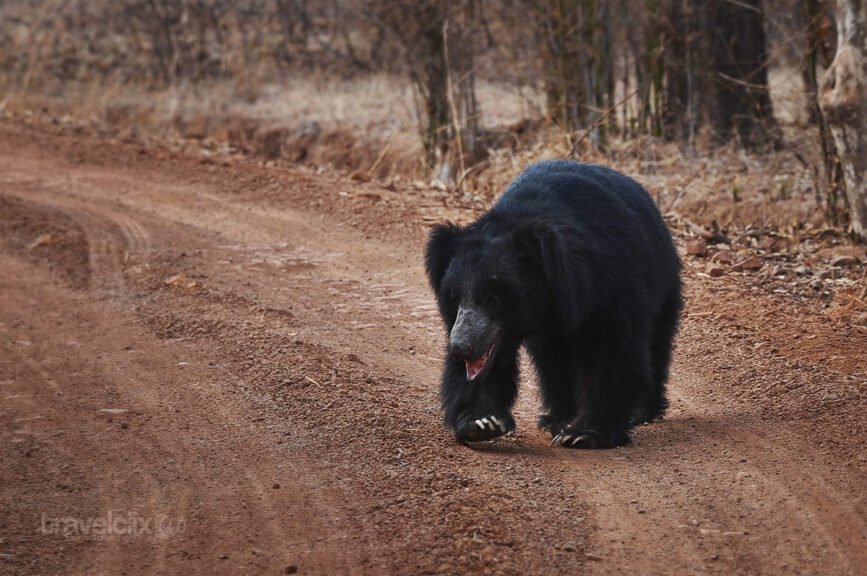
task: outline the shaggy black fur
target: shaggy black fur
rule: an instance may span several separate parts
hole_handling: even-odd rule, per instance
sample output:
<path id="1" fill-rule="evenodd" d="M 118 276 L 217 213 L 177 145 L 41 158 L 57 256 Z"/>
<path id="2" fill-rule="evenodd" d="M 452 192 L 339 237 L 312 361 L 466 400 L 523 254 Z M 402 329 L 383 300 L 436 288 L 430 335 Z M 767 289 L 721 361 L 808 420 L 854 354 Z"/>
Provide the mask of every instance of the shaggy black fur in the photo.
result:
<path id="1" fill-rule="evenodd" d="M 517 396 L 519 347 L 524 343 L 537 369 L 545 413 L 538 422 L 561 445 L 579 448 L 613 447 L 628 442 L 632 425 L 660 418 L 667 408 L 665 386 L 681 305 L 680 263 L 667 227 L 649 194 L 635 181 L 608 168 L 561 159 L 533 164 L 517 178 L 491 210 L 468 227 L 445 224 L 434 228 L 427 247 L 426 267 L 451 343 L 445 362 L 441 391 L 445 420 L 461 442 L 494 439 L 515 427 L 510 410 Z M 453 330 L 460 309 L 474 309 L 477 327 L 469 343 L 464 339 L 457 353 Z M 469 382 L 464 361 L 478 359 L 496 336 L 499 343 L 483 377 Z"/>

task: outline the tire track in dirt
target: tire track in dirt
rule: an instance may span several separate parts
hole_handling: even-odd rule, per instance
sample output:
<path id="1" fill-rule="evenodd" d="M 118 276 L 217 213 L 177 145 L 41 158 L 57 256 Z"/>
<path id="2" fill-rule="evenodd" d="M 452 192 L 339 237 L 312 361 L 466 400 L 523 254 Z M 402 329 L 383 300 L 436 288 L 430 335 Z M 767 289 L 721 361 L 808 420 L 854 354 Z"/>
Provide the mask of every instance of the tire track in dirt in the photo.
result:
<path id="1" fill-rule="evenodd" d="M 763 516 L 760 530 L 750 527 L 753 536 L 765 538 L 768 531 L 777 532 L 774 537 L 780 540 L 797 538 L 801 540 L 793 553 L 789 569 L 793 570 L 819 558 L 842 573 L 858 574 L 862 566 L 867 566 L 867 523 L 861 512 L 853 504 L 852 492 L 837 485 L 842 479 L 851 482 L 850 486 L 857 486 L 860 480 L 847 478 L 847 463 L 837 464 L 838 479 L 830 476 L 832 469 L 821 455 L 808 449 L 820 442 L 822 435 L 809 427 L 797 427 L 781 419 L 772 419 L 757 413 L 748 407 L 736 406 L 735 413 L 728 417 L 730 425 L 715 431 L 713 439 L 726 448 L 725 455 L 738 463 L 732 488 L 738 494 L 737 500 Z M 709 410 L 698 402 L 700 385 L 698 378 L 711 382 L 713 377 L 699 369 L 690 378 L 686 378 L 676 397 L 680 404 L 692 414 L 707 414 Z M 828 374 L 828 381 L 833 381 L 833 376 Z"/>
<path id="2" fill-rule="evenodd" d="M 91 488 L 94 493 L 102 493 L 100 505 L 91 505 L 89 513 L 104 512 L 115 508 L 150 511 L 151 518 L 161 510 L 171 509 L 172 518 L 202 518 L 202 499 L 215 497 L 213 471 L 186 464 L 184 460 L 207 461 L 208 457 L 192 456 L 201 449 L 176 443 L 176 436 L 160 429 L 162 436 L 148 437 L 128 453 L 142 452 L 143 460 L 114 462 L 118 468 L 135 475 L 135 494 L 131 500 L 128 492 L 115 486 L 116 493 L 104 494 L 104 486 L 96 484 Z M 72 217 L 85 231 L 88 241 L 96 296 L 122 298 L 123 270 L 128 258 L 145 256 L 151 246 L 148 231 L 127 214 L 75 197 L 67 180 L 62 187 L 26 178 L 17 181 L 7 173 L 6 183 L 16 183 L 15 190 L 25 201 L 58 209 Z M 298 549 L 285 557 L 306 560 L 309 567 L 321 563 L 321 551 L 314 550 L 307 536 L 311 535 L 319 542 L 328 542 L 330 532 L 323 527 L 317 530 L 326 536 L 319 537 L 308 532 L 323 522 L 312 517 L 310 511 L 292 513 L 292 506 L 271 504 L 256 513 L 246 524 L 260 541 L 264 532 L 273 532 L 271 547 L 277 548 L 296 542 Z M 137 556 L 147 558 L 142 567 L 164 573 L 170 565 L 168 542 L 158 537 L 150 540 L 141 551 L 141 542 L 110 542 L 111 546 L 99 546 L 97 555 L 88 554 L 80 568 L 89 571 L 95 568 L 116 573 L 129 568 L 130 561 Z M 259 466 L 239 468 L 223 460 L 226 470 L 216 476 L 242 478 L 250 486 L 232 497 L 227 509 L 238 506 L 248 509 L 250 500 L 274 501 L 272 479 L 284 476 L 286 471 Z M 111 379 L 106 384 L 110 390 L 124 389 L 126 405 L 133 405 L 150 420 L 164 408 L 164 398 L 154 392 L 160 388 L 149 374 L 125 373 L 122 377 Z M 38 317 L 45 302 L 63 308 L 64 295 L 51 290 L 35 290 L 25 303 L 15 301 L 11 293 L 22 288 L 19 283 L 4 286 L 4 312 L 23 318 Z M 104 451 L 94 448 L 87 437 L 75 434 L 76 447 L 67 451 L 61 460 L 90 462 L 104 457 Z M 167 460 L 180 468 L 174 475 L 185 478 L 185 483 L 174 482 L 167 487 L 163 479 L 151 475 L 151 471 L 162 466 L 146 457 L 154 452 L 162 453 Z M 324 499 L 314 496 L 299 482 L 295 481 L 285 488 L 290 497 L 319 503 L 318 515 L 328 515 Z M 33 272 L 4 259 L 3 268 L 12 278 L 38 281 L 39 285 L 51 284 L 44 278 L 32 278 Z M 346 552 L 335 548 L 325 554 L 328 569 L 348 570 L 353 563 L 345 563 Z M 207 411 L 235 424 L 238 417 L 225 409 L 224 405 L 211 399 L 207 404 Z M 183 407 L 187 418 L 193 415 L 192 406 L 196 406 L 203 398 L 174 398 L 176 406 Z M 222 544 L 227 551 L 237 545 L 217 529 L 217 538 L 201 547 L 206 550 L 215 544 Z M 112 342 L 96 337 L 90 340 L 91 353 L 99 357 L 101 348 L 110 349 Z M 295 530 L 286 531 L 277 518 L 289 516 L 307 533 L 302 536 Z M 43 326 L 34 335 L 50 340 L 53 335 L 49 327 Z M 71 308 L 84 315 L 82 303 L 73 295 Z M 140 344 L 143 336 L 125 333 L 120 337 Z M 214 513 L 203 521 L 217 524 L 224 522 Z M 37 363 L 15 362 L 30 365 L 33 375 L 42 371 Z M 80 382 L 74 386 L 76 396 L 87 394 Z M 35 385 L 38 378 L 30 376 L 26 378 L 28 387 Z M 200 561 L 203 551 L 185 555 Z M 227 556 L 214 551 L 209 561 Z M 52 310 L 51 317 L 63 318 L 63 312 Z M 247 436 L 245 446 L 255 445 L 256 441 Z M 225 449 L 227 442 L 224 437 L 216 442 Z M 226 563 L 231 572 L 240 565 Z M 122 385 L 125 379 L 130 379 L 134 386 Z M 252 565 L 262 566 L 267 563 L 260 559 Z M 72 365 L 71 371 L 88 370 Z M 231 458 L 235 461 L 237 451 L 232 449 Z M 117 331 L 117 327 L 109 325 L 105 329 Z M 264 462 L 279 463 L 276 457 Z M 118 500 L 129 502 L 123 506 L 118 506 Z M 80 514 L 78 518 L 86 519 L 89 514 Z M 254 547 L 254 554 L 265 554 Z M 105 373 L 95 379 L 106 380 Z M 301 461 L 300 455 L 295 453 L 295 461 Z M 76 323 L 67 318 L 65 325 Z M 58 417 L 56 406 L 54 420 Z"/>
<path id="3" fill-rule="evenodd" d="M 21 172 L 20 166 L 4 173 L 4 184 L 13 190 L 15 195 L 29 203 L 59 210 L 73 219 L 86 234 L 89 259 L 93 279 L 103 283 L 95 289 L 118 290 L 122 283 L 123 262 L 131 252 L 146 252 L 150 247 L 150 238 L 148 232 L 129 216 L 97 203 L 85 203 L 70 191 L 82 189 L 79 179 L 68 176 L 57 179 L 32 176 L 41 172 Z"/>
<path id="4" fill-rule="evenodd" d="M 67 210 L 97 237 L 102 235 L 131 255 L 112 259 L 98 275 L 125 278 L 122 300 L 136 308 L 136 317 L 200 363 L 213 362 L 220 372 L 221 407 L 256 414 L 255 434 L 277 429 L 291 432 L 290 451 L 300 458 L 307 489 L 318 495 L 336 488 L 339 494 L 326 501 L 343 523 L 332 532 L 300 536 L 299 544 L 349 550 L 345 570 L 369 572 L 617 573 L 805 573 L 860 574 L 865 566 L 863 503 L 846 508 L 864 474 L 863 467 L 848 469 L 836 461 L 830 478 L 811 443 L 838 430 L 817 430 L 782 416 L 768 419 L 743 402 L 718 402 L 715 387 L 739 386 L 730 373 L 721 376 L 696 363 L 696 342 L 727 351 L 715 324 L 687 318 L 672 382 L 674 403 L 670 420 L 637 430 L 635 446 L 607 452 L 577 453 L 553 449 L 533 426 L 536 410 L 531 376 L 525 376 L 517 413 L 520 430 L 514 437 L 473 451 L 453 444 L 440 428 L 435 395 L 442 334 L 419 265 L 420 245 L 365 239 L 318 214 L 224 195 L 199 182 L 190 184 L 168 173 L 152 180 L 104 167 L 62 167 L 27 156 L 15 164 L 34 163 L 20 175 L 70 170 L 76 183 L 60 192 L 51 185 L 14 193 Z M 194 289 L 166 286 L 162 280 L 181 271 L 199 283 Z M 176 411 L 202 399 L 198 390 L 168 402 Z M 198 476 L 185 484 L 193 499 L 206 481 Z M 271 464 L 258 461 L 246 464 L 256 470 Z M 175 387 L 192 385 L 171 375 Z"/>
<path id="5" fill-rule="evenodd" d="M 208 381 L 219 380 L 210 370 L 198 370 L 136 329 L 114 323 L 119 311 L 113 308 L 96 311 L 81 296 L 59 294 L 42 275 L 3 256 L 2 265 L 17 281 L 3 284 L 2 323 L 20 326 L 9 337 L 42 343 L 30 347 L 27 360 L 19 355 L 11 363 L 17 366 L 14 380 L 32 391 L 47 373 L 63 374 L 63 397 L 42 396 L 39 422 L 59 427 L 65 432 L 54 442 L 63 448 L 50 461 L 62 467 L 74 466 L 89 483 L 87 494 L 99 500 L 73 514 L 75 503 L 61 498 L 50 510 L 34 501 L 35 511 L 23 520 L 22 534 L 31 535 L 39 526 L 40 514 L 82 518 L 104 517 L 110 509 L 152 519 L 165 515 L 170 521 L 184 520 L 190 530 L 189 539 L 171 535 L 91 542 L 79 559 L 81 572 L 147 571 L 208 573 L 216 566 L 228 572 L 269 567 L 275 571 L 300 560 L 324 570 L 347 570 L 358 561 L 348 561 L 346 551 L 330 546 L 316 551 L 307 537 L 321 535 L 320 543 L 327 543 L 333 531 L 327 498 L 310 491 L 306 483 L 318 484 L 313 478 L 296 478 L 287 461 L 303 467 L 301 454 L 291 452 L 278 455 L 245 429 L 256 415 L 244 414 Z M 124 415 L 106 419 L 98 411 L 121 406 Z M 65 326 L 64 336 L 76 339 L 71 344 L 53 334 L 56 321 Z M 41 544 L 50 545 L 63 538 L 50 533 Z M 11 406 L 17 418 L 26 417 L 27 410 Z M 67 397 L 75 400 L 72 406 L 65 405 Z M 279 479 L 282 490 L 272 487 Z"/>

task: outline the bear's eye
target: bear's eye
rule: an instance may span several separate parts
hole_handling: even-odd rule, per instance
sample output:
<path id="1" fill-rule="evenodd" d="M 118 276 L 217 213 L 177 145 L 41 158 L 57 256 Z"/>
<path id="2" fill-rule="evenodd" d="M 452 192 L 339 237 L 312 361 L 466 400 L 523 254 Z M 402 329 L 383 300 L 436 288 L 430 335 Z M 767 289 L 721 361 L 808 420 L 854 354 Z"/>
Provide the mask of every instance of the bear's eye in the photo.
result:
<path id="1" fill-rule="evenodd" d="M 485 305 L 490 308 L 496 308 L 499 304 L 499 300 L 496 295 L 489 295 L 485 297 Z"/>

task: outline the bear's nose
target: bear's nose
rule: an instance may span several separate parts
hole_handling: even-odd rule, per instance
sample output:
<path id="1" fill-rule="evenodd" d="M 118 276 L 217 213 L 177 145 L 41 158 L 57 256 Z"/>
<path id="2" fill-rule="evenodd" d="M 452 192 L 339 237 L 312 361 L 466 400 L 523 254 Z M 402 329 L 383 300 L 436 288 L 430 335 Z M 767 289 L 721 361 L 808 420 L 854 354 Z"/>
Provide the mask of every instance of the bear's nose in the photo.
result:
<path id="1" fill-rule="evenodd" d="M 449 338 L 449 353 L 458 359 L 473 360 L 474 343 L 482 341 L 490 329 L 490 323 L 484 313 L 477 309 L 463 306 L 459 308 L 455 323 L 451 330 Z"/>
<path id="2" fill-rule="evenodd" d="M 471 342 L 467 339 L 459 338 L 454 338 L 450 340 L 449 347 L 449 353 L 454 357 L 460 359 L 468 359 L 472 350 Z"/>

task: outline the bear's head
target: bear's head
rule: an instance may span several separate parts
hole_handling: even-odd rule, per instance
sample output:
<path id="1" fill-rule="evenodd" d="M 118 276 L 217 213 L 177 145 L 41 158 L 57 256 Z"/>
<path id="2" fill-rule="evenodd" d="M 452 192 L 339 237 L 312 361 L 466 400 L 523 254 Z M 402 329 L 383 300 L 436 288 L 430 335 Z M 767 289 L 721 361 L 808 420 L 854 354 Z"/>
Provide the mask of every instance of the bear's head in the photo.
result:
<path id="1" fill-rule="evenodd" d="M 572 296 L 562 296 L 562 286 L 568 283 L 573 271 L 567 265 L 563 239 L 557 226 L 539 220 L 505 223 L 483 219 L 467 227 L 461 227 L 451 223 L 436 226 L 431 233 L 426 250 L 426 270 L 448 333 L 448 353 L 466 362 L 467 380 L 481 380 L 487 375 L 499 350 L 505 348 L 517 348 L 525 338 L 556 323 L 570 320 L 564 316 L 574 315 Z"/>

